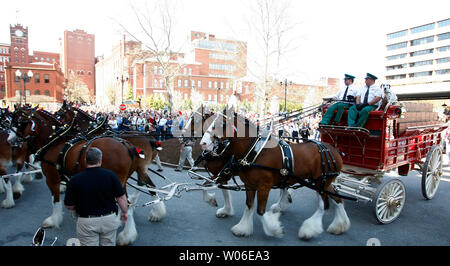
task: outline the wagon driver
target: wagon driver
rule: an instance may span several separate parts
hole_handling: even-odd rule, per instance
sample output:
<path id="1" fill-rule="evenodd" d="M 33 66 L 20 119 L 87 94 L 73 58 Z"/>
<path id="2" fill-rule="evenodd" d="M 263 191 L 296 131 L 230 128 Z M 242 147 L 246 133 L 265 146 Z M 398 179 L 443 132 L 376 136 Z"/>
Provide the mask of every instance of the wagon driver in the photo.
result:
<path id="1" fill-rule="evenodd" d="M 356 98 L 356 104 L 350 107 L 348 114 L 348 127 L 364 127 L 367 121 L 370 111 L 375 110 L 381 104 L 382 94 L 382 90 L 379 86 L 375 85 L 377 77 L 369 73 L 367 73 L 365 80 L 366 86 L 362 87 L 358 92 Z"/>
<path id="2" fill-rule="evenodd" d="M 337 111 L 334 120 L 334 124 L 339 123 L 345 110 L 349 109 L 354 102 L 354 98 L 355 98 L 358 91 L 353 84 L 355 77 L 349 74 L 345 74 L 344 80 L 345 86 L 338 91 L 338 93 L 331 99 L 337 102 L 330 106 L 326 111 L 320 123 L 322 125 L 326 125 L 330 124 L 330 123 L 335 111 Z"/>

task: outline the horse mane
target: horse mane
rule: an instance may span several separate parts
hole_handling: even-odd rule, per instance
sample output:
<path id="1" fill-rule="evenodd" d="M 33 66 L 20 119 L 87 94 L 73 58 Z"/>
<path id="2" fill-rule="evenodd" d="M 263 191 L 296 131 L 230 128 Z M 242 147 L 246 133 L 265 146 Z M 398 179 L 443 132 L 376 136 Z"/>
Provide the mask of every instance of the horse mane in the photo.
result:
<path id="1" fill-rule="evenodd" d="M 49 112 L 43 109 L 39 109 L 37 112 L 45 116 L 53 121 L 58 125 L 63 125 L 63 124 L 56 116 Z"/>
<path id="2" fill-rule="evenodd" d="M 96 119 L 85 111 L 81 109 L 76 106 L 72 106 L 76 111 L 81 113 L 87 117 L 92 121 L 96 121 Z"/>

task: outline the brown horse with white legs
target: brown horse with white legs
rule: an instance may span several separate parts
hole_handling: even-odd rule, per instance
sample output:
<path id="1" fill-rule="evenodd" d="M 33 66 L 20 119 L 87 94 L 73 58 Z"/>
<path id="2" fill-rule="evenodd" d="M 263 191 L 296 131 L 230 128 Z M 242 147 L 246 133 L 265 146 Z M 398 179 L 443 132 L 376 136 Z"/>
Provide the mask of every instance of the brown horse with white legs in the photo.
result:
<path id="1" fill-rule="evenodd" d="M 264 232 L 269 236 L 282 237 L 283 231 L 278 213 L 271 210 L 266 213 L 266 205 L 270 190 L 275 187 L 291 187 L 297 184 L 314 189 L 318 192 L 318 209 L 309 219 L 305 220 L 299 230 L 298 238 L 307 239 L 314 237 L 323 232 L 322 219 L 324 211 L 328 209 L 330 200 L 335 206 L 335 216 L 327 231 L 334 234 L 340 234 L 348 230 L 350 226 L 350 222 L 344 208 L 342 197 L 335 192 L 331 184 L 339 173 L 342 167 L 342 159 L 339 151 L 330 145 L 313 142 L 308 142 L 297 144 L 291 144 L 281 143 L 275 135 L 270 136 L 265 144 L 259 145 L 261 140 L 256 133 L 256 126 L 246 119 L 228 110 L 224 119 L 217 117 L 215 123 L 208 128 L 201 141 L 204 150 L 212 150 L 216 144 L 228 140 L 234 159 L 230 164 L 230 170 L 238 173 L 246 188 L 246 208 L 240 222 L 232 228 L 233 235 L 242 236 L 250 236 L 253 231 L 253 224 L 254 200 L 257 195 L 257 212 L 263 225 Z M 225 131 L 220 131 L 221 125 Z"/>
<path id="2" fill-rule="evenodd" d="M 51 216 L 44 220 L 43 227 L 59 227 L 63 219 L 62 213 L 63 209 L 59 189 L 60 183 L 64 176 L 70 177 L 86 168 L 85 153 L 89 147 L 96 147 L 100 149 L 104 155 L 102 167 L 114 171 L 125 189 L 127 180 L 136 169 L 136 158 L 135 147 L 123 140 L 117 138 L 107 137 L 98 137 L 90 139 L 76 136 L 77 132 L 73 132 L 73 124 L 70 126 L 64 126 L 54 115 L 42 110 L 33 111 L 29 113 L 18 110 L 16 114 L 20 117 L 21 123 L 26 124 L 20 128 L 13 124 L 14 129 L 10 135 L 9 140 L 12 141 L 19 137 L 27 141 L 30 150 L 36 153 L 36 159 L 41 161 L 42 171 L 46 177 L 46 182 L 51 192 L 53 199 L 53 211 Z M 129 207 L 129 218 L 124 230 L 118 235 L 118 245 L 130 244 L 136 239 L 137 234 L 133 217 L 133 208 Z M 60 128 L 56 132 L 55 128 Z"/>
<path id="3" fill-rule="evenodd" d="M 197 166 L 200 162 L 204 161 L 206 169 L 210 175 L 209 179 L 214 180 L 215 184 L 223 185 L 227 184 L 229 180 L 239 173 L 234 173 L 230 171 L 224 171 L 226 165 L 232 157 L 232 152 L 229 146 L 229 142 L 220 142 L 215 146 L 214 150 L 208 151 L 203 151 L 195 162 Z M 185 127 L 185 133 L 191 136 L 195 136 L 202 135 L 214 121 L 216 115 L 221 115 L 208 112 L 193 112 Z M 222 218 L 235 215 L 230 194 L 228 189 L 221 189 L 224 197 L 224 206 L 217 210 L 216 215 L 218 218 Z M 288 206 L 288 204 L 292 202 L 290 194 L 287 189 L 281 189 L 281 196 L 277 203 L 276 203 L 271 206 L 271 210 L 278 212 L 284 212 Z M 203 192 L 203 200 L 213 206 L 217 206 L 217 203 L 214 197 L 214 194 L 209 193 L 206 189 Z"/>
<path id="4" fill-rule="evenodd" d="M 89 137 L 97 136 L 101 135 L 105 136 L 118 137 L 129 142 L 136 147 L 139 156 L 136 162 L 136 171 L 138 178 L 138 185 L 147 185 L 153 187 L 155 187 L 147 172 L 149 166 L 158 154 L 157 148 L 161 147 L 161 143 L 157 141 L 152 135 L 146 133 L 134 131 L 115 132 L 110 129 L 107 123 L 107 116 L 98 125 L 95 119 L 83 110 L 69 103 L 64 102 L 60 109 L 54 114 L 66 124 L 71 124 L 75 118 L 75 129 L 79 132 Z M 149 214 L 149 220 L 153 222 L 161 221 L 164 216 L 166 216 L 166 209 L 164 201 L 159 201 L 159 202 L 152 204 L 150 213 Z M 151 193 L 153 197 L 157 197 L 156 193 Z"/>
<path id="5" fill-rule="evenodd" d="M 15 167 L 17 174 L 21 171 L 26 163 L 30 164 L 30 155 L 27 148 L 27 143 L 9 143 L 8 138 L 9 132 L 5 129 L 0 129 L 0 151 L 0 175 L 7 175 L 7 168 L 10 164 Z M 16 181 L 12 187 L 11 178 L 6 178 L 2 180 L 1 188 L 6 190 L 6 199 L 2 201 L 1 206 L 4 208 L 11 208 L 15 206 L 15 200 L 19 199 L 25 189 L 22 184 L 22 181 L 28 182 L 32 182 L 32 175 L 24 173 L 22 174 L 16 175 Z M 3 128 L 9 127 L 12 119 L 11 114 L 2 111 L 1 120 Z M 26 169 L 30 168 L 27 164 Z"/>

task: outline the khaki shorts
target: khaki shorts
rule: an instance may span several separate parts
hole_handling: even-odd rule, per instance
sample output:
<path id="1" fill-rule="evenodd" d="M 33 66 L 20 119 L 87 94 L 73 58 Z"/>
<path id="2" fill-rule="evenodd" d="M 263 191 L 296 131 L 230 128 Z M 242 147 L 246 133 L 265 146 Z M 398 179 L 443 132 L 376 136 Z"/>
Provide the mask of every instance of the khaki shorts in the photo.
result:
<path id="1" fill-rule="evenodd" d="M 85 218 L 79 217 L 77 221 L 77 236 L 80 241 L 81 246 L 116 246 L 116 236 L 117 230 L 121 224 L 120 217 L 114 213 L 109 215 L 100 217 L 90 218 Z"/>

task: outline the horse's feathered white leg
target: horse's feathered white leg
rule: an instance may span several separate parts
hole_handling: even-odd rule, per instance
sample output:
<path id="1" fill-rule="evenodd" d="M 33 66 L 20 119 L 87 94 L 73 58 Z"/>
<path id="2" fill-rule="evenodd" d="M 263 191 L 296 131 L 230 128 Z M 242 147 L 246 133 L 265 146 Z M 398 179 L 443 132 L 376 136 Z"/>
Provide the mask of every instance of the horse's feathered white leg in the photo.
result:
<path id="1" fill-rule="evenodd" d="M 334 234 L 340 234 L 347 231 L 350 227 L 351 224 L 346 212 L 344 208 L 344 203 L 338 203 L 332 199 L 330 197 L 330 200 L 333 204 L 335 207 L 335 215 L 334 219 L 330 225 L 327 230 L 327 232 Z"/>
<path id="2" fill-rule="evenodd" d="M 283 228 L 279 219 L 281 213 L 280 212 L 276 212 L 268 211 L 269 212 L 265 212 L 263 216 L 260 216 L 264 231 L 266 235 L 275 237 L 280 238 L 283 236 Z"/>
<path id="3" fill-rule="evenodd" d="M 52 200 L 53 210 L 52 215 L 45 219 L 42 226 L 45 228 L 52 227 L 59 227 L 61 224 L 63 220 L 63 214 L 62 203 L 61 201 L 57 202 L 54 203 L 52 198 Z"/>
<path id="4" fill-rule="evenodd" d="M 284 212 L 287 208 L 289 204 L 289 199 L 290 195 L 288 190 L 286 189 L 281 189 L 280 192 L 280 197 L 277 203 L 274 204 L 270 207 L 270 211 L 275 212 Z"/>
<path id="5" fill-rule="evenodd" d="M 5 185 L 4 180 L 3 178 L 1 183 L 0 181 L 0 194 L 5 193 L 5 187 L 6 183 Z"/>
<path id="6" fill-rule="evenodd" d="M 222 188 L 222 192 L 224 197 L 224 205 L 222 208 L 218 209 L 216 213 L 216 217 L 220 218 L 224 218 L 229 216 L 233 216 L 234 214 L 234 210 L 232 204 L 231 196 L 229 190 L 223 189 Z"/>
<path id="7" fill-rule="evenodd" d="M 208 193 L 208 191 L 207 190 L 203 190 L 203 201 L 207 203 L 211 206 L 213 207 L 217 207 L 218 206 L 217 202 L 215 198 L 215 193 Z"/>
<path id="8" fill-rule="evenodd" d="M 149 220 L 152 222 L 158 222 L 162 220 L 162 218 L 166 216 L 167 213 L 166 210 L 165 204 L 162 200 L 152 205 L 152 208 L 149 214 Z M 157 198 L 157 197 L 158 196 L 154 197 Z"/>
<path id="9" fill-rule="evenodd" d="M 60 183 L 60 194 L 64 194 L 66 190 L 67 186 L 66 187 L 66 183 Z"/>
<path id="10" fill-rule="evenodd" d="M 235 236 L 249 236 L 253 234 L 253 222 L 254 204 L 250 210 L 246 204 L 246 207 L 243 214 L 243 215 L 239 223 L 232 227 L 232 231 Z"/>
<path id="11" fill-rule="evenodd" d="M 117 243 L 118 246 L 128 245 L 132 243 L 136 240 L 138 236 L 134 219 L 134 209 L 140 193 L 136 191 L 136 193 L 128 197 L 128 201 L 130 202 L 130 205 L 128 209 L 128 219 L 126 223 L 125 224 L 123 231 L 118 234 Z"/>
<path id="12" fill-rule="evenodd" d="M 6 193 L 6 197 L 5 200 L 2 201 L 1 206 L 4 208 L 11 208 L 15 206 L 15 202 L 14 202 L 12 189 L 11 180 L 9 180 L 6 183 L 4 179 L 2 179 L 2 185 L 5 189 Z"/>
<path id="13" fill-rule="evenodd" d="M 318 208 L 316 211 L 311 217 L 304 221 L 300 229 L 298 234 L 299 238 L 304 239 L 310 239 L 322 233 L 323 231 L 323 227 L 322 220 L 324 213 L 324 203 L 320 195 L 318 193 Z"/>
<path id="14" fill-rule="evenodd" d="M 22 173 L 16 176 L 16 182 L 14 184 L 13 189 L 13 193 L 19 196 L 22 195 L 22 194 L 25 189 L 22 184 L 22 179 L 24 175 L 24 173 Z"/>
<path id="15" fill-rule="evenodd" d="M 34 176 L 32 174 L 28 174 L 26 173 L 24 174 L 22 179 L 23 183 L 27 184 L 32 182 L 34 180 Z"/>

